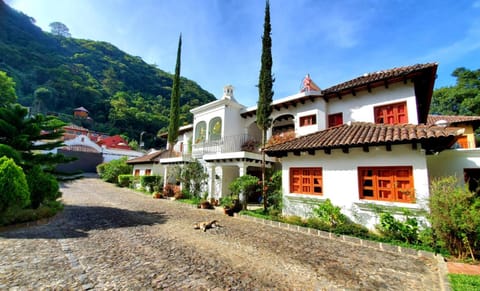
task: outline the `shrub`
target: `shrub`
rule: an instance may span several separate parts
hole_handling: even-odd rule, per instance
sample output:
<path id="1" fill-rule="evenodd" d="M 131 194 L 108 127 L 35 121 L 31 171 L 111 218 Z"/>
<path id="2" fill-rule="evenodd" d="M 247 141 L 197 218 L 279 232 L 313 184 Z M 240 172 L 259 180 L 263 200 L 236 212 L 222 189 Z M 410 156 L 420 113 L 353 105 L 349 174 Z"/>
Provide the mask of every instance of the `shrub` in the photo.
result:
<path id="1" fill-rule="evenodd" d="M 322 220 L 316 217 L 309 217 L 306 221 L 306 225 L 311 228 L 313 228 L 319 230 L 327 231 L 331 231 L 331 226 L 330 226 Z"/>
<path id="2" fill-rule="evenodd" d="M 104 181 L 112 183 L 118 183 L 118 176 L 122 174 L 131 174 L 133 167 L 126 163 L 127 157 L 123 157 L 117 160 L 113 160 L 107 163 L 101 164 L 97 166 L 97 171 L 99 175 Z"/>
<path id="3" fill-rule="evenodd" d="M 247 202 L 250 195 L 256 191 L 259 181 L 258 177 L 252 176 L 247 174 L 236 178 L 229 186 L 229 190 L 236 196 L 239 197 L 240 193 L 243 193 L 243 200 L 242 198 L 243 205 L 243 209 L 246 209 Z"/>
<path id="4" fill-rule="evenodd" d="M 141 187 L 145 189 L 149 189 L 150 193 L 154 191 L 154 187 L 161 187 L 163 184 L 163 177 L 159 175 L 152 175 L 150 176 L 142 176 L 140 177 L 140 181 Z"/>
<path id="5" fill-rule="evenodd" d="M 61 196 L 61 192 L 59 190 L 59 186 L 58 182 L 54 176 L 48 173 L 43 172 L 40 166 L 37 165 L 30 169 L 26 174 L 26 176 L 30 191 L 31 203 L 31 207 L 35 209 L 39 207 L 43 203 L 49 201 L 54 201 Z"/>
<path id="6" fill-rule="evenodd" d="M 268 205 L 269 207 L 277 210 L 281 210 L 282 208 L 282 201 L 283 197 L 282 188 L 282 170 L 278 170 L 274 172 L 266 182 L 267 187 L 267 199 Z"/>
<path id="7" fill-rule="evenodd" d="M 121 187 L 128 187 L 132 184 L 134 175 L 129 174 L 122 174 L 118 176 L 118 185 Z"/>
<path id="8" fill-rule="evenodd" d="M 11 210 L 24 208 L 26 206 L 30 203 L 30 193 L 25 175 L 22 169 L 14 163 L 13 159 L 2 157 L 0 159 L 0 215 L 3 216 L 7 211 Z"/>
<path id="9" fill-rule="evenodd" d="M 382 213 L 380 216 L 380 223 L 376 227 L 387 239 L 399 241 L 414 244 L 418 243 L 418 235 L 419 229 L 417 219 L 413 217 L 406 216 L 404 221 L 399 220 L 395 218 L 392 214 L 388 213 Z"/>
<path id="10" fill-rule="evenodd" d="M 176 172 L 176 179 L 182 183 L 184 189 L 192 193 L 193 196 L 200 197 L 203 185 L 207 184 L 207 180 L 208 175 L 203 167 L 199 161 L 195 159 L 191 162 L 186 164 L 182 167 L 174 172 Z"/>
<path id="11" fill-rule="evenodd" d="M 442 241 L 447 249 L 451 254 L 463 259 L 469 256 L 473 259 L 480 254 L 480 196 L 474 194 L 465 187 L 458 186 L 458 181 L 456 177 L 451 176 L 435 180 L 431 182 L 429 204 L 430 214 L 428 217 L 435 235 Z"/>
<path id="12" fill-rule="evenodd" d="M 330 199 L 326 199 L 324 202 L 317 204 L 319 205 L 315 208 L 313 210 L 314 215 L 324 222 L 328 225 L 334 227 L 341 224 L 346 223 L 348 219 L 341 211 L 340 207 L 335 206 L 331 203 Z"/>
<path id="13" fill-rule="evenodd" d="M 283 218 L 283 222 L 294 225 L 305 226 L 306 224 L 300 216 L 295 216 L 295 215 L 293 216 L 287 216 Z"/>
<path id="14" fill-rule="evenodd" d="M 370 234 L 368 229 L 366 227 L 359 224 L 353 223 L 344 223 L 346 224 L 341 224 L 336 226 L 332 231 L 337 234 L 349 235 L 362 238 L 370 238 Z"/>

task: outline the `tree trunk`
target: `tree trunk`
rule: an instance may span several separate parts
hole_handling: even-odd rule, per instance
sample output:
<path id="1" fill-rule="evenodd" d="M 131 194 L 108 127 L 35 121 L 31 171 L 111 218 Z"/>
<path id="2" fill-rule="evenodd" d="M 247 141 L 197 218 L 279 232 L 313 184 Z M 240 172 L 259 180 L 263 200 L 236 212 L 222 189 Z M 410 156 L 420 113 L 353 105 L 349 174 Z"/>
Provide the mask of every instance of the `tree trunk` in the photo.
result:
<path id="1" fill-rule="evenodd" d="M 266 158 L 264 149 L 266 142 L 266 130 L 263 130 L 262 133 L 262 162 L 261 166 L 262 176 L 262 192 L 264 211 L 266 214 L 267 210 L 267 195 L 265 179 L 266 179 L 265 175 L 266 167 Z"/>

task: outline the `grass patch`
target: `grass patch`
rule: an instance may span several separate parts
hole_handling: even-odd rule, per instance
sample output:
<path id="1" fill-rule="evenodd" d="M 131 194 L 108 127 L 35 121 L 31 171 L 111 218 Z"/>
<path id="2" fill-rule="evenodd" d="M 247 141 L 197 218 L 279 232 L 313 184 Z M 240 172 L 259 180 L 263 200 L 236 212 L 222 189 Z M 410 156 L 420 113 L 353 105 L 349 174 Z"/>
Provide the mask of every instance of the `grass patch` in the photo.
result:
<path id="1" fill-rule="evenodd" d="M 51 217 L 55 215 L 59 212 L 63 210 L 64 206 L 60 201 L 51 201 L 44 205 L 43 205 L 36 209 L 23 209 L 9 213 L 0 219 L 0 226 L 5 226 L 34 221 Z"/>
<path id="2" fill-rule="evenodd" d="M 451 284 L 452 290 L 457 291 L 463 291 L 480 290 L 480 275 L 473 275 L 453 274 L 449 274 L 448 276 Z"/>
<path id="3" fill-rule="evenodd" d="M 188 198 L 176 199 L 175 201 L 181 202 L 182 203 L 194 205 L 198 205 L 201 201 L 201 199 L 197 197 L 193 197 L 195 198 Z"/>

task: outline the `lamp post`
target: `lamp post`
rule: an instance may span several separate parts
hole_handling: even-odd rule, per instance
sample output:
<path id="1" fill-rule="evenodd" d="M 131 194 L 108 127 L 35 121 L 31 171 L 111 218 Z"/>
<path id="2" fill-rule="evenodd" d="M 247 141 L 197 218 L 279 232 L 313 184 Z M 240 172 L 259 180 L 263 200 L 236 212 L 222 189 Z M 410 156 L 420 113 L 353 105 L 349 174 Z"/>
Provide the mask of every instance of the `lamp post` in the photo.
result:
<path id="1" fill-rule="evenodd" d="M 140 149 L 142 149 L 144 144 L 143 141 L 143 136 L 146 132 L 147 131 L 142 131 L 140 134 L 140 138 L 139 145 Z"/>

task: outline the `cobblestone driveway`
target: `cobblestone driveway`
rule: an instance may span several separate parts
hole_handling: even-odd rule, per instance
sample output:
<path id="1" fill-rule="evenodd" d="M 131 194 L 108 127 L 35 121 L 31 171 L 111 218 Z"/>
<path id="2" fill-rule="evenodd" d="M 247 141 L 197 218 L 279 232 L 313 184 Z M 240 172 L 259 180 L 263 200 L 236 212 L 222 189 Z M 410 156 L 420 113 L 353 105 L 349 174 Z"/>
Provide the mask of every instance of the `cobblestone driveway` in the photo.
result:
<path id="1" fill-rule="evenodd" d="M 223 290 L 227 289 L 244 290 L 326 290 L 349 289 L 374 290 L 440 290 L 436 262 L 430 258 L 404 256 L 317 237 L 225 216 L 215 211 L 195 209 L 172 201 L 158 200 L 105 183 L 97 179 L 89 178 L 67 183 L 62 189 L 66 205 L 64 213 L 49 224 L 40 226 L 0 233 L 0 289 L 112 289 L 147 290 L 151 289 L 184 290 Z M 194 222 L 217 218 L 223 227 L 202 232 L 191 228 Z"/>

